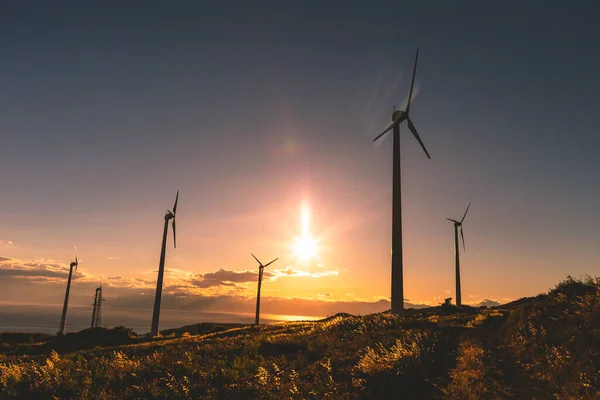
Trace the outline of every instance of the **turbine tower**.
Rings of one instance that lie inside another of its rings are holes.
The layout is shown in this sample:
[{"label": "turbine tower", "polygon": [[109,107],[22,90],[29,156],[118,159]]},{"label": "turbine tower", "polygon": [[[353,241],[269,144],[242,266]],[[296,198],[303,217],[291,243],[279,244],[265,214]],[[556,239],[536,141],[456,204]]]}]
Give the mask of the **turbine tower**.
[{"label": "turbine tower", "polygon": [[255,325],[259,326],[260,304],[260,297],[262,280],[264,268],[268,266],[277,260],[279,259],[277,258],[264,265],[252,254],[251,254],[254,259],[259,263],[258,289],[257,297],[256,312],[255,321]]},{"label": "turbine tower", "polygon": [[466,216],[472,202],[469,202],[468,206],[463,216],[463,218],[459,221],[453,219],[447,218],[450,221],[454,223],[455,254],[455,261],[456,283],[456,306],[461,307],[461,294],[460,271],[459,247],[458,230],[459,227],[463,245],[463,250],[466,251],[464,240],[463,227],[463,222]]},{"label": "turbine tower", "polygon": [[70,263],[70,268],[64,302],[61,319],[60,326],[58,334],[63,336],[66,321],[66,317],[68,305],[70,290],[71,282],[73,274],[73,269],[74,267],[76,272],[78,266],[79,260],[78,261],[77,250],[75,246],[75,261]]},{"label": "turbine tower", "polygon": [[165,217],[164,227],[161,251],[156,290],[153,313],[150,336],[157,336],[159,332],[159,326],[160,308],[161,302],[165,260],[168,228],[168,224],[171,219],[173,220],[172,224],[174,241],[174,248],[176,248],[176,226],[175,222],[179,191],[177,191],[176,199],[174,204],[173,211],[167,210]]},{"label": "turbine tower", "polygon": [[395,314],[402,314],[404,310],[403,274],[402,237],[402,221],[401,188],[400,139],[400,123],[406,120],[409,128],[423,149],[427,157],[430,158],[429,154],[417,132],[415,127],[409,116],[418,58],[419,51],[417,49],[413,72],[412,81],[407,105],[405,110],[394,110],[392,117],[392,124],[376,137],[373,141],[375,141],[393,129],[393,185],[392,208],[392,261],[391,284],[391,311]]},{"label": "turbine tower", "polygon": [[96,288],[94,299],[93,311],[91,324],[91,328],[97,328],[101,327],[101,317],[102,303],[106,300],[102,296],[102,286]]}]

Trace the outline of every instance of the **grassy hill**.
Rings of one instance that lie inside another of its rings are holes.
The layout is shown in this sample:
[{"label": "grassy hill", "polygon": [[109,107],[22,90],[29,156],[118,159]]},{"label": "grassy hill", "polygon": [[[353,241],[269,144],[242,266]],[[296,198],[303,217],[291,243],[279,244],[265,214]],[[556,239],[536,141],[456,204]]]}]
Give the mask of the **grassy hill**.
[{"label": "grassy hill", "polygon": [[[337,315],[317,322],[289,322],[256,327],[241,327],[194,335],[185,332],[182,336],[118,346],[107,346],[73,352],[0,356],[0,398],[36,398],[169,399],[205,398],[226,399],[420,398],[471,399],[535,398],[586,399],[600,398],[600,279],[574,280],[569,278],[546,294],[524,299],[491,309],[441,307],[410,311],[405,317],[398,317],[386,312],[365,316]],[[198,326],[197,332],[206,332],[207,327]]]}]

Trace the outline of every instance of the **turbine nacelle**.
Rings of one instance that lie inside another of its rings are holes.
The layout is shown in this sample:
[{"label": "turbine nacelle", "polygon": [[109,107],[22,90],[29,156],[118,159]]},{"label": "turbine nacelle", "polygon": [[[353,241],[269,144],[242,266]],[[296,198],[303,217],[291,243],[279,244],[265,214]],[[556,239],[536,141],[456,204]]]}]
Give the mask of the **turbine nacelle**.
[{"label": "turbine nacelle", "polygon": [[256,256],[253,255],[255,254],[251,254],[254,259],[259,263],[259,269],[261,270],[268,266],[277,260],[279,259],[277,258],[264,265],[262,263],[260,260],[258,260]]},{"label": "turbine nacelle", "polygon": [[176,222],[175,224],[176,218],[176,212],[177,208],[179,191],[177,191],[176,199],[174,204],[173,211],[169,210],[166,211],[165,218],[164,216],[165,221],[173,220],[172,227],[173,231],[174,243],[174,248],[176,248]]},{"label": "turbine nacelle", "polygon": [[75,257],[75,261],[74,261],[70,263],[70,269],[75,268],[76,272],[77,271],[78,263],[82,261],[78,260],[77,249],[75,245],[75,251],[76,255]]},{"label": "turbine nacelle", "polygon": [[452,219],[448,218],[446,219],[454,223],[455,230],[456,228],[457,230],[460,226],[460,232],[463,245],[463,250],[466,250],[464,239],[463,227],[463,222],[469,210],[471,203],[470,201],[468,205],[468,206],[461,220],[459,221]]},{"label": "turbine nacelle", "polygon": [[409,117],[408,116],[407,112],[400,110],[395,110],[393,113],[392,117],[392,121],[397,124],[398,124],[407,119]]},{"label": "turbine nacelle", "polygon": [[455,227],[461,227],[462,225],[462,223],[458,221],[448,218],[446,219],[452,222],[453,222]]}]

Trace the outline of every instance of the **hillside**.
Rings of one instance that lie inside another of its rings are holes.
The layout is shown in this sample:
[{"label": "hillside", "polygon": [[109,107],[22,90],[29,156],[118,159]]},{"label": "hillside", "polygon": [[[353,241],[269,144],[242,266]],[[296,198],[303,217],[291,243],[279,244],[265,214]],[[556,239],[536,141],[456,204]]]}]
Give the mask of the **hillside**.
[{"label": "hillside", "polygon": [[387,312],[364,316],[341,314],[317,322],[289,322],[256,327],[242,327],[209,333],[120,346],[100,347],[60,355],[54,351],[46,355],[0,355],[0,398],[33,398],[172,399],[203,398],[226,399],[261,398],[265,399],[344,398],[444,398],[448,399],[521,398],[562,398],[592,399],[600,396],[600,279],[574,280],[570,278],[545,294],[490,309],[463,308],[459,311],[452,307],[412,310],[407,316],[397,317]]}]

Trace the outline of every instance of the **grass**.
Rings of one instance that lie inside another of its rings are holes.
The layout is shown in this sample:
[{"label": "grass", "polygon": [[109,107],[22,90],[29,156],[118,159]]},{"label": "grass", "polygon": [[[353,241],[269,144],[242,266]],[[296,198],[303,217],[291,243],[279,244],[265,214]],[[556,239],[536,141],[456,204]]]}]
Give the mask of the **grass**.
[{"label": "grass", "polygon": [[600,279],[575,280],[570,277],[546,294],[522,300],[492,309],[423,309],[399,318],[387,312],[365,316],[338,315],[317,322],[290,322],[265,325],[217,329],[207,326],[196,329],[201,334],[189,335],[194,329],[187,329],[185,334],[151,341],[131,337],[132,344],[114,346],[108,345],[75,351],[45,348],[48,352],[41,354],[0,355],[0,398],[68,399],[73,398],[122,399],[344,399],[350,398],[463,399],[547,398],[568,399],[600,398]]}]

